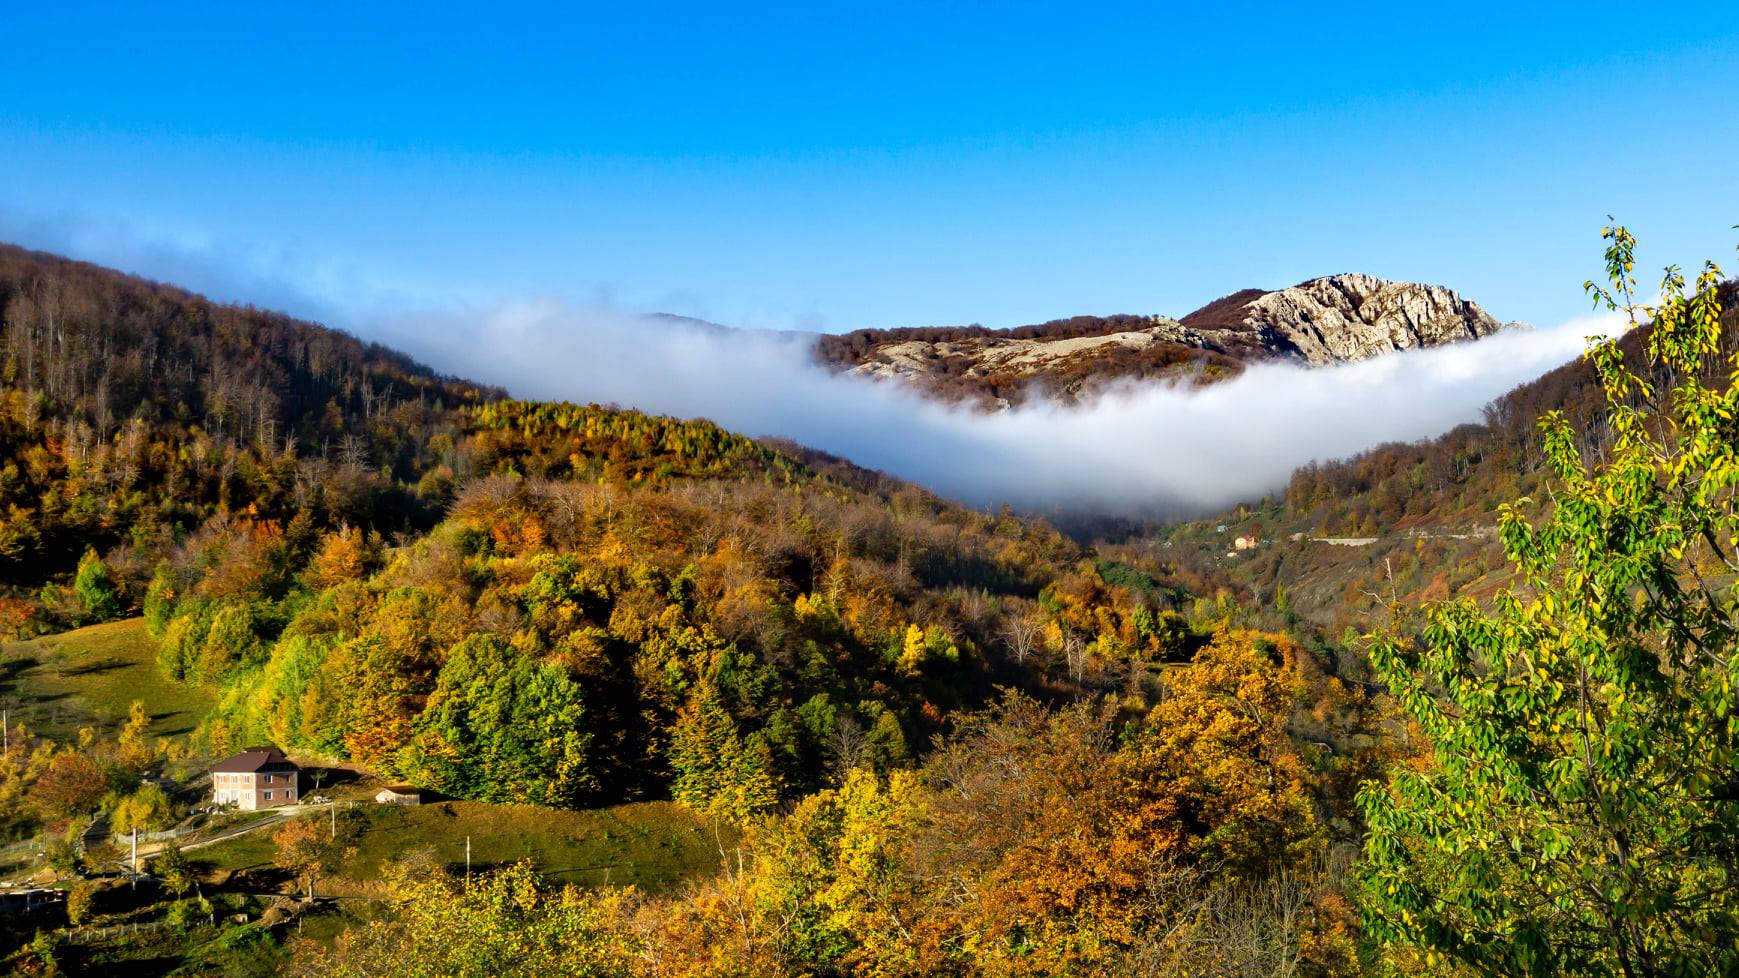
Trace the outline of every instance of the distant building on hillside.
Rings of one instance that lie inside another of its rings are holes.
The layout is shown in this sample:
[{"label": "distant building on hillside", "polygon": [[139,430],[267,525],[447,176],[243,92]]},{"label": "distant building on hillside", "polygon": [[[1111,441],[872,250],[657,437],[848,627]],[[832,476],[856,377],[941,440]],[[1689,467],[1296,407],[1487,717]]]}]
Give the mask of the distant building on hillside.
[{"label": "distant building on hillside", "polygon": [[1250,536],[1238,536],[1233,543],[1236,550],[1245,550],[1253,548],[1257,543],[1257,538]]},{"label": "distant building on hillside", "polygon": [[421,804],[422,798],[421,789],[408,785],[400,785],[385,786],[375,796],[375,802],[382,804],[387,804],[416,806]]},{"label": "distant building on hillside", "polygon": [[296,803],[298,797],[299,768],[275,747],[250,747],[233,756],[222,760],[212,767],[213,800],[216,805],[232,805],[243,810],[254,810]]}]

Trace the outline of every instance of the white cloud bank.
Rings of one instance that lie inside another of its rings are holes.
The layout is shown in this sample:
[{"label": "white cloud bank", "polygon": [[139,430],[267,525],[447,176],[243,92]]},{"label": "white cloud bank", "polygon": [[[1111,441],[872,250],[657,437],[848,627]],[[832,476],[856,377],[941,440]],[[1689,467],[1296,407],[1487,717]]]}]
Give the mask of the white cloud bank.
[{"label": "white cloud bank", "polygon": [[357,310],[405,308],[408,297],[302,255],[235,242],[172,239],[144,234],[131,225],[70,214],[34,218],[0,205],[0,238],[83,257],[227,298],[312,315],[405,350],[445,372],[503,386],[519,397],[618,403],[656,413],[708,418],[747,435],[779,435],[909,479],[971,504],[1151,516],[1209,513],[1282,487],[1293,470],[1308,461],[1345,457],[1384,442],[1427,438],[1476,417],[1490,399],[1576,356],[1586,334],[1617,331],[1617,317],[1592,317],[1563,325],[1314,371],[1277,364],[1253,367],[1234,380],[1195,390],[1148,385],[1126,387],[1085,406],[1061,407],[1039,403],[996,415],[931,402],[893,384],[834,374],[812,361],[809,336],[750,330],[723,330],[546,300],[479,310],[422,314],[373,314]]},{"label": "white cloud bank", "polygon": [[1133,384],[1078,407],[1030,404],[998,415],[942,405],[891,383],[834,374],[812,361],[810,337],[751,330],[730,331],[542,301],[464,315],[399,316],[371,323],[364,333],[406,349],[441,370],[506,387],[517,396],[618,404],[681,417],[704,417],[746,434],[783,436],[911,480],[968,503],[1153,516],[1211,512],[1283,487],[1292,471],[1307,462],[1348,456],[1386,441],[1416,441],[1475,418],[1492,398],[1577,356],[1588,333],[1611,331],[1612,322],[1599,318],[1317,370],[1275,364],[1251,367],[1236,379],[1200,389]]}]

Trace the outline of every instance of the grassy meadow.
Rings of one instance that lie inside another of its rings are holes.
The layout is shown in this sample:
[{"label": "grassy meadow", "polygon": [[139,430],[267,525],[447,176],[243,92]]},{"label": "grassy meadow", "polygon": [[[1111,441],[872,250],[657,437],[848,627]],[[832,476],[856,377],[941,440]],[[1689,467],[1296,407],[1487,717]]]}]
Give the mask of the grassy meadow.
[{"label": "grassy meadow", "polygon": [[131,701],[142,700],[153,719],[152,734],[162,737],[189,734],[215,703],[215,692],[198,684],[173,682],[161,674],[155,663],[156,644],[145,629],[143,618],[132,618],[26,641],[7,642],[0,646],[0,705],[10,710],[11,723],[25,722],[33,731],[63,741],[75,741],[78,728],[91,725],[107,730],[125,721]]},{"label": "grassy meadow", "polygon": [[[735,845],[737,835],[671,802],[644,802],[584,811],[576,811],[453,800],[414,806],[397,806],[360,802],[341,809],[340,818],[352,821],[353,842],[335,880],[321,889],[331,893],[366,892],[381,877],[382,864],[427,849],[435,861],[456,872],[463,871],[467,836],[470,840],[474,870],[526,860],[552,880],[582,885],[631,884],[653,892],[666,890],[686,879],[716,872],[721,848]],[[238,874],[270,874],[273,862],[272,828],[196,849],[190,855],[210,868]],[[323,810],[303,817],[325,818]]]}]

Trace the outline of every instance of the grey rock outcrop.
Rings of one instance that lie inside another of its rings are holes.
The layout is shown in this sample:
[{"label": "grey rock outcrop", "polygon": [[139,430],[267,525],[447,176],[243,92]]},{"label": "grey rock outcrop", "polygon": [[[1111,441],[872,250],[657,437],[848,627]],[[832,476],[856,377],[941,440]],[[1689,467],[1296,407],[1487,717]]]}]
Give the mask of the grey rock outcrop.
[{"label": "grey rock outcrop", "polygon": [[1316,366],[1361,360],[1391,352],[1479,338],[1519,325],[1499,322],[1477,304],[1442,286],[1389,281],[1362,274],[1341,274],[1314,279],[1286,289],[1268,292],[1249,290],[1225,298],[1183,318],[1175,341],[1214,348],[1245,357],[1266,354]]}]

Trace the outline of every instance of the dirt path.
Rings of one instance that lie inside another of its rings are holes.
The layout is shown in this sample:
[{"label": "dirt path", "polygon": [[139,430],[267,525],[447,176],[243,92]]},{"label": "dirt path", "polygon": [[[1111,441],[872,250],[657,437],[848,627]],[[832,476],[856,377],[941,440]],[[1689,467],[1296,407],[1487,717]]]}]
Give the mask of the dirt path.
[{"label": "dirt path", "polygon": [[[267,816],[245,824],[221,831],[215,835],[192,842],[180,844],[181,851],[185,852],[203,848],[263,829],[276,826],[294,817],[307,817],[317,814],[324,814],[332,803],[327,804],[287,806],[272,810]],[[178,840],[164,840],[146,844],[140,844],[139,855],[142,859],[148,855],[160,852],[168,842]]]},{"label": "dirt path", "polygon": [[110,820],[107,812],[99,812],[94,818],[80,838],[80,846],[81,852],[88,852],[107,843],[110,837]]}]

